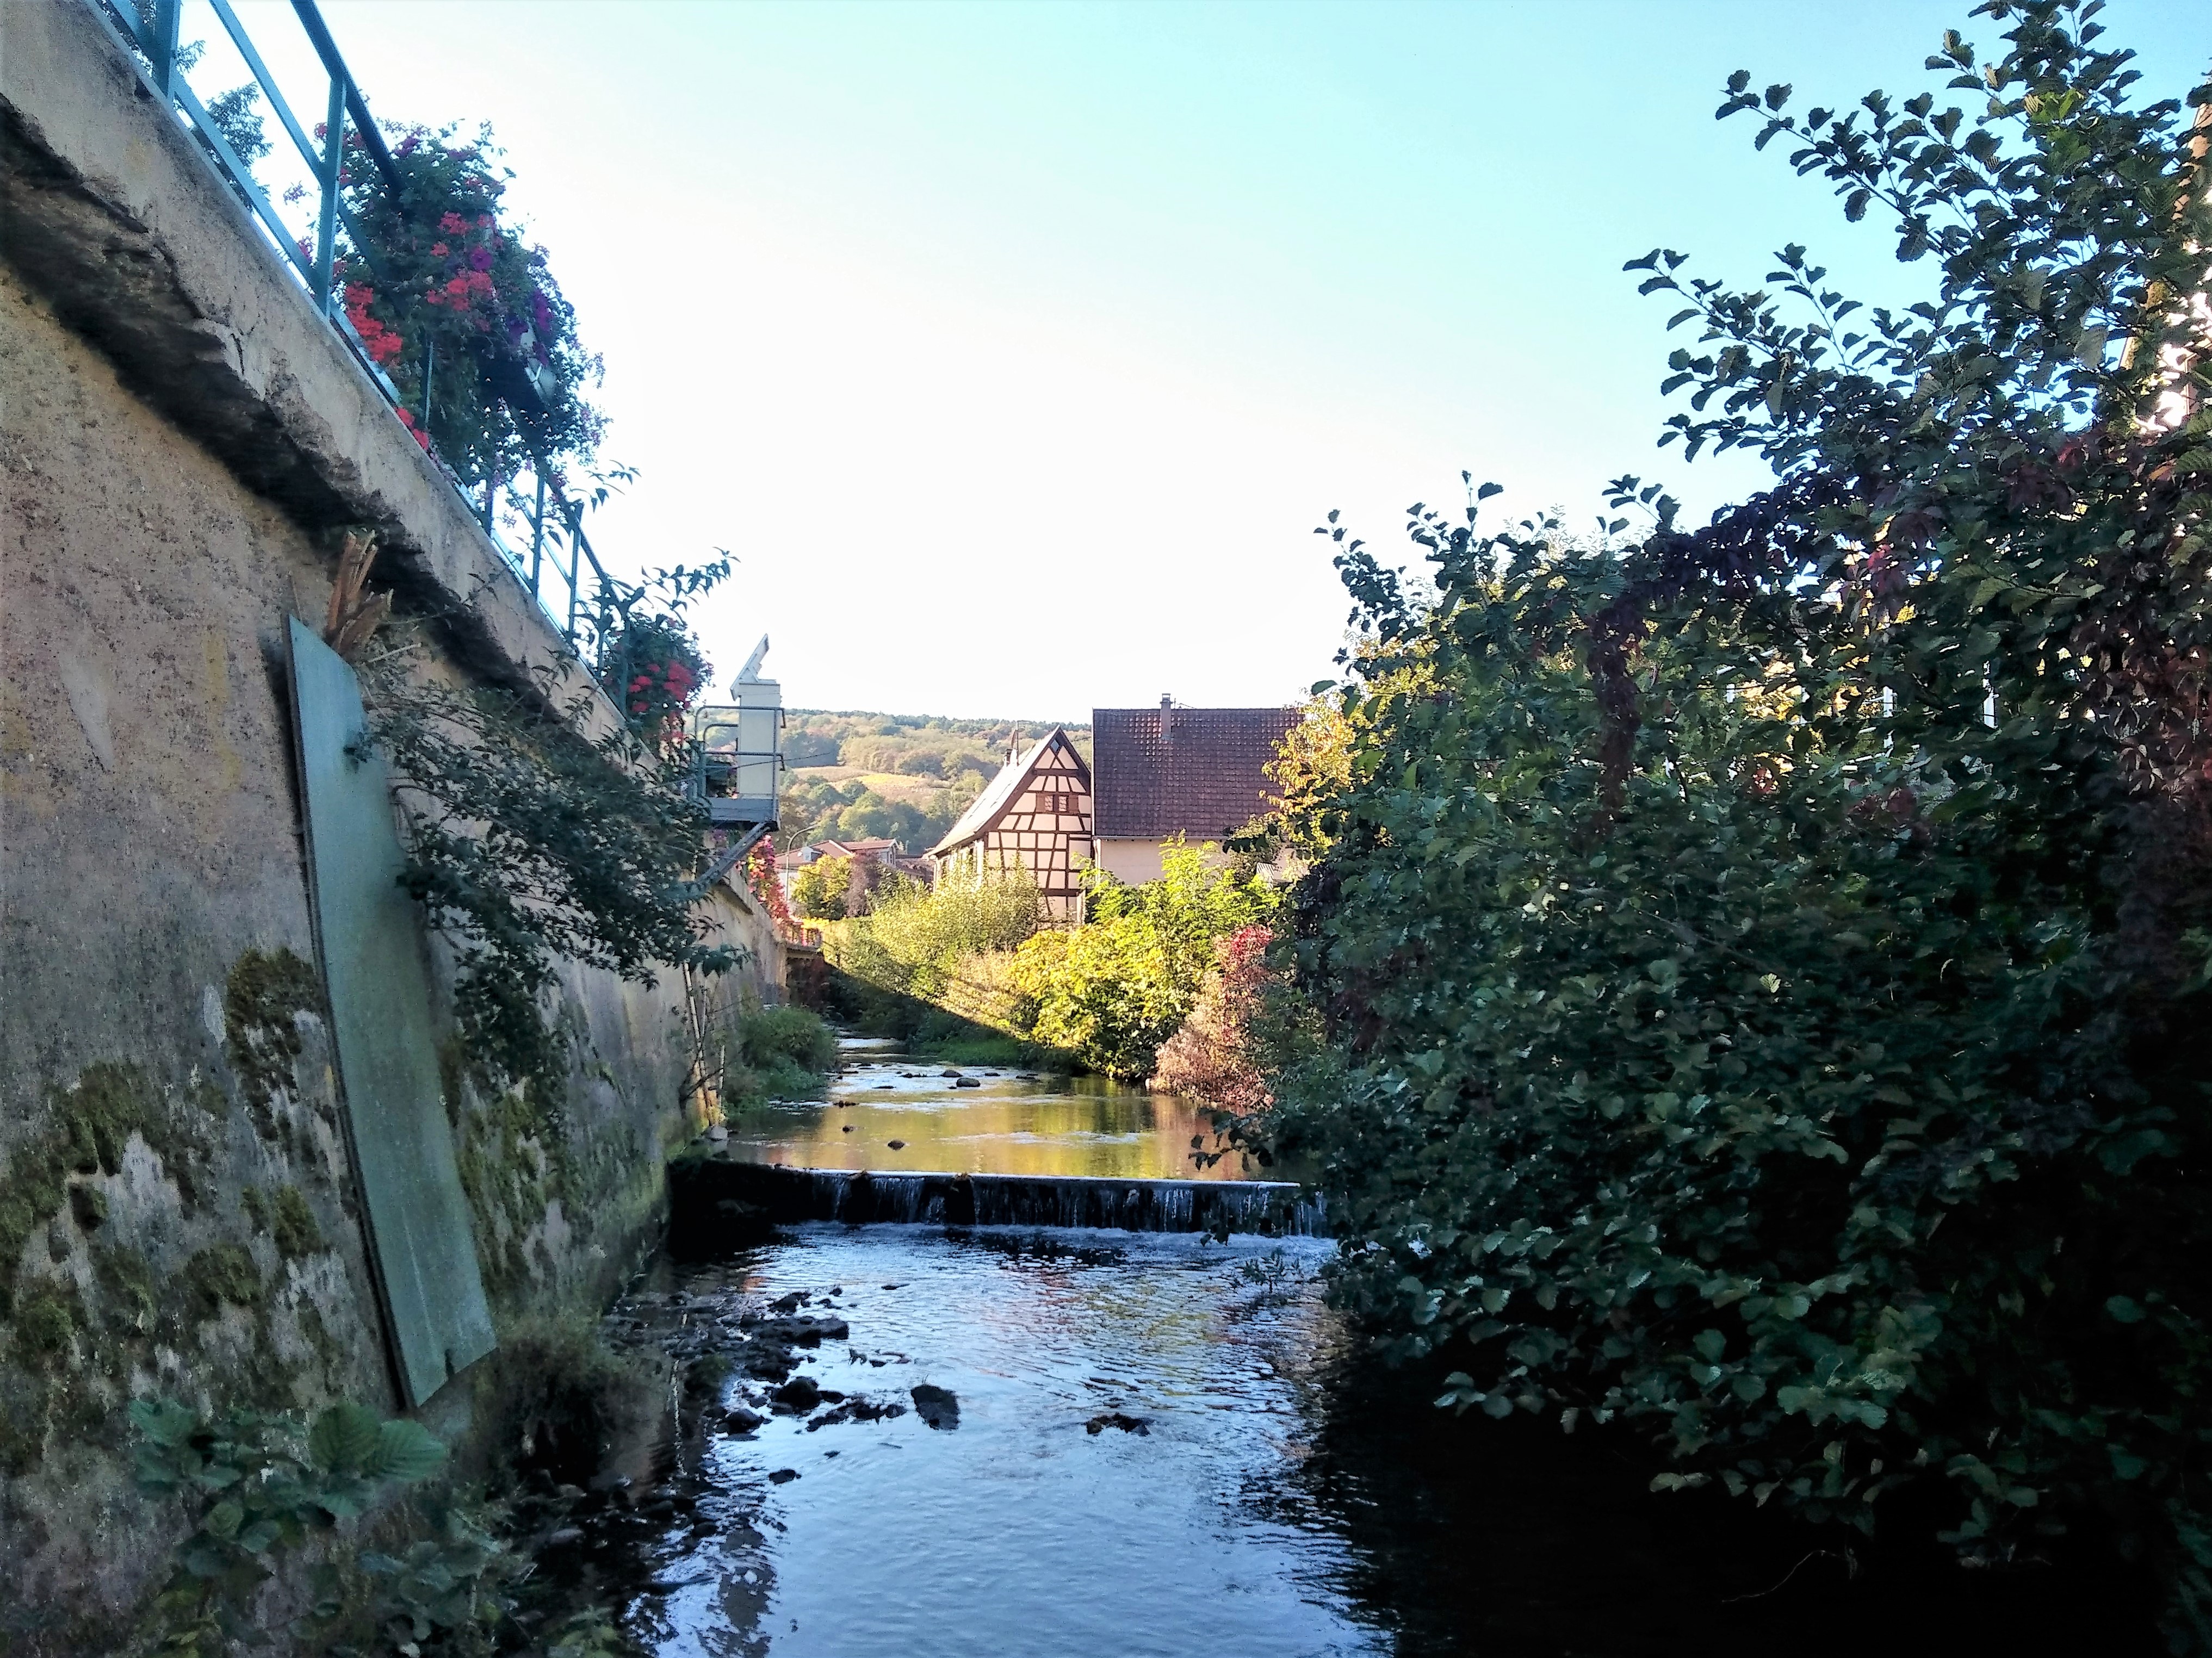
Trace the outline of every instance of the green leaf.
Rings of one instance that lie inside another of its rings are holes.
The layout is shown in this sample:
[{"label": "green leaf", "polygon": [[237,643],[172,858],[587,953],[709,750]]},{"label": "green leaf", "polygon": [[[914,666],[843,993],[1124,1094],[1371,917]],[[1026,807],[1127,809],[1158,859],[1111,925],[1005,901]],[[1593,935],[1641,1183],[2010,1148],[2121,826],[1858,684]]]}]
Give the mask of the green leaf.
[{"label": "green leaf", "polygon": [[380,1424],[375,1413],[356,1401],[343,1400],[320,1413],[309,1433],[309,1455],[317,1467],[327,1472],[362,1472],[379,1447]]},{"label": "green leaf", "polygon": [[234,1500],[225,1500],[216,1504],[209,1510],[203,1521],[204,1528],[214,1536],[227,1540],[233,1539],[237,1533],[243,1521],[244,1513],[241,1505]]},{"label": "green leaf", "polygon": [[363,1472],[373,1478],[385,1478],[398,1483],[412,1483],[431,1476],[444,1464],[447,1453],[445,1445],[416,1422],[402,1418],[385,1422],[378,1431],[374,1451],[364,1464]]},{"label": "green leaf", "polygon": [[2106,1312],[2115,1321],[2124,1324],[2134,1324],[2142,1321],[2146,1316],[2145,1309],[2133,1299],[2123,1295],[2113,1295],[2105,1303]]}]

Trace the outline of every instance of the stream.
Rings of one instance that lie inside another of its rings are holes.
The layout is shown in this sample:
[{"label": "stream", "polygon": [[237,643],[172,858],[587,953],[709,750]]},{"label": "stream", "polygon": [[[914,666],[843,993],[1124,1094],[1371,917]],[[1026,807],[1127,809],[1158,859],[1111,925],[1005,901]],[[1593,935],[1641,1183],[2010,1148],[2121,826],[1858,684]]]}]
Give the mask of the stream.
[{"label": "stream", "polygon": [[[549,1504],[538,1570],[566,1590],[618,1608],[625,1631],[658,1658],[1284,1658],[1377,1653],[1407,1658],[1640,1658],[1765,1647],[1802,1654],[1929,1649],[2136,1652],[2141,1609],[2056,1572],[1967,1575],[1936,1552],[1873,1555],[1861,1537],[1783,1524],[1711,1491],[1651,1496],[1649,1462],[1634,1442],[1529,1420],[1457,1419],[1432,1407],[1434,1376],[1381,1370],[1320,1293],[1328,1239],[1089,1228],[803,1221],[659,1260],[607,1317],[607,1334],[669,1376],[667,1409],[592,1482]],[[1004,1074],[955,1092],[939,1066],[864,1049],[823,1102],[728,1142],[733,1157],[805,1167],[1186,1178],[1189,1124],[1170,1102]],[[915,1158],[871,1164],[875,1139],[904,1139]],[[814,1163],[815,1146],[858,1160]]]},{"label": "stream", "polygon": [[904,1055],[889,1041],[848,1036],[842,1042],[842,1065],[821,1102],[779,1103],[750,1114],[729,1133],[732,1151],[756,1161],[806,1169],[1158,1179],[1236,1179],[1250,1174],[1234,1156],[1202,1168],[1192,1162],[1193,1137],[1212,1140],[1208,1118],[1179,1099],[1097,1077],[1041,1074],[1005,1066],[958,1066]]}]

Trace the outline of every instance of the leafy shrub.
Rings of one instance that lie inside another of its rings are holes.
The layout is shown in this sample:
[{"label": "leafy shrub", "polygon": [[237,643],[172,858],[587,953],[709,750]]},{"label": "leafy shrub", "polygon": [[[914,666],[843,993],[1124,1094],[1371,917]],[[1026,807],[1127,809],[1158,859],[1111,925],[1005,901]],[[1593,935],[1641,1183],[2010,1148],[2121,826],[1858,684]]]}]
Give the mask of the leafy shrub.
[{"label": "leafy shrub", "polygon": [[1340,527],[1338,563],[1370,630],[1339,705],[1354,728],[1343,787],[1318,805],[1325,858],[1302,888],[1293,929],[1304,982],[1328,1020],[1339,1086],[1277,1111],[1322,1150],[1344,1244],[1335,1289],[1407,1357],[1448,1350],[1460,1363],[1443,1403],[1641,1424],[1677,1462],[1661,1486],[1714,1483],[1813,1517],[1869,1526],[1900,1485],[1941,1485],[1953,1546],[1996,1563],[2087,1521],[2166,1571],[2177,1646],[2212,1640],[2212,1418],[2203,1263],[2212,1234],[2201,1030],[2212,1011],[2212,738],[2207,732],[2211,431],[2178,295],[2204,293],[2212,244],[2176,104],[2135,105],[2125,55],[2098,49],[2087,6],[1986,6],[2014,27],[1985,71],[1955,34],[1937,59],[1976,113],[1870,95],[1856,112],[1788,117],[1789,90],[1733,79],[1723,112],[1754,112],[1861,214],[1893,214],[1904,258],[1941,257],[1926,304],[1863,319],[1794,246],[1758,295],[1680,276],[1678,253],[1638,261],[1715,345],[1674,358],[1692,409],[1669,423],[1686,446],[1750,446],[1784,471],[1776,489],[1685,532],[1656,487],[1620,479],[1613,501],[1656,513],[1639,537],[1575,546],[1546,519],[1497,536],[1416,509],[1437,594],[1424,607]]},{"label": "leafy shrub", "polygon": [[947,877],[931,886],[890,875],[878,888],[870,914],[848,924],[835,948],[836,964],[847,972],[900,993],[935,1000],[957,975],[963,958],[1014,950],[1036,932],[1042,919],[1042,900],[1024,872],[988,873],[971,878]]},{"label": "leafy shrub", "polygon": [[1272,1055],[1264,1048],[1258,1027],[1265,1018],[1267,993],[1274,982],[1266,955],[1273,937],[1270,928],[1256,923],[1215,940],[1216,968],[1206,977],[1192,1010],[1176,1032],[1158,1050],[1150,1086],[1183,1094],[1218,1111],[1240,1118],[1265,1111],[1273,1102],[1264,1066]]},{"label": "leafy shrub", "polygon": [[742,1013],[738,1020],[740,1055],[745,1064],[762,1069],[783,1062],[811,1072],[827,1072],[838,1063],[837,1036],[817,1014],[805,1007],[787,1005],[761,1006]]},{"label": "leafy shrub", "polygon": [[656,1375],[641,1358],[609,1347],[594,1321],[580,1317],[527,1320],[502,1333],[501,1345],[481,1368],[477,1385],[478,1408],[494,1473],[506,1477],[535,1469],[580,1485],[594,1476],[610,1447],[649,1429],[659,1411],[665,1376]]},{"label": "leafy shrub", "polygon": [[1216,940],[1264,921],[1277,902],[1273,890],[1235,865],[1211,867],[1215,846],[1188,847],[1178,839],[1164,850],[1162,878],[1131,888],[1096,872],[1088,879],[1085,923],[1075,928],[1040,932],[1022,945],[1016,962],[1016,982],[1032,1001],[1030,1030],[1037,1041],[1070,1051],[1094,1071],[1125,1080],[1143,1080],[1153,1072],[1158,1051],[1190,1016],[1214,959]]},{"label": "leafy shrub", "polygon": [[233,1409],[212,1418],[170,1399],[133,1402],[136,1484],[149,1496],[182,1498],[191,1508],[195,1527],[177,1547],[175,1564],[150,1607],[162,1654],[213,1657],[258,1634],[250,1623],[253,1600],[281,1560],[309,1540],[364,1513],[388,1487],[416,1483],[440,1471],[446,1461],[445,1447],[414,1421],[380,1419],[366,1407],[347,1400],[324,1411],[309,1428],[295,1418]]},{"label": "leafy shrub", "polygon": [[839,920],[846,919],[852,874],[852,860],[846,857],[827,856],[817,859],[799,871],[792,881],[791,896],[799,915],[806,919]]},{"label": "leafy shrub", "polygon": [[820,1099],[828,1072],[838,1063],[836,1033],[812,1011],[794,1005],[767,1006],[753,1005],[739,1008],[731,1019],[730,1049],[721,1090],[726,1111],[742,1111],[775,1100]]}]

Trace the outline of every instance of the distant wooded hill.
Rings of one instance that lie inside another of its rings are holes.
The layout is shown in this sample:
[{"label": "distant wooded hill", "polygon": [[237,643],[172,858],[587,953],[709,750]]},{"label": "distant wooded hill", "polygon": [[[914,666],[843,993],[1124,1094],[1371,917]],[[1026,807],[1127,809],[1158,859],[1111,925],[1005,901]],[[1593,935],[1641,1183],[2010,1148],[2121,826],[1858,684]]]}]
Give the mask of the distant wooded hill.
[{"label": "distant wooded hill", "polygon": [[[1049,720],[969,720],[863,712],[792,710],[787,715],[784,750],[787,769],[777,844],[785,849],[824,839],[893,838],[908,853],[920,853],[942,837],[1003,762],[1008,745],[1025,746],[1053,728]],[[1088,762],[1091,735],[1086,724],[1065,726]]]}]

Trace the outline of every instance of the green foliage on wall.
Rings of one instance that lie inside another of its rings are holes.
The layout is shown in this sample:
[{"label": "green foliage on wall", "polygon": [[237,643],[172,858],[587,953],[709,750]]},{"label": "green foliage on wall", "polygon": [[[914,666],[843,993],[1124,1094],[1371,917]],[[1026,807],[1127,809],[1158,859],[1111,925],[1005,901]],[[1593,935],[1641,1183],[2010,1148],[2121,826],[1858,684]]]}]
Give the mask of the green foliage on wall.
[{"label": "green foliage on wall", "polygon": [[1732,80],[1723,114],[1749,112],[1861,214],[1890,214],[1905,257],[1937,264],[1927,301],[1898,314],[1856,307],[1795,246],[1756,294],[1688,276],[1671,252],[1636,263],[1704,336],[1672,361],[1691,408],[1669,423],[1686,448],[1749,446],[1783,471],[1777,489],[1686,531],[1656,487],[1623,478],[1596,543],[1535,519],[1501,532],[1417,509],[1437,597],[1423,605],[1340,526],[1338,562],[1369,631],[1339,705],[1353,728],[1342,787],[1316,803],[1323,859],[1301,889],[1293,931],[1302,983],[1329,1026],[1327,1086],[1286,1077],[1273,1126],[1320,1151],[1343,1245],[1336,1289],[1401,1355],[1451,1354],[1450,1406],[1635,1423],[1675,1461],[1661,1485],[1714,1485],[1814,1517],[1869,1527],[1900,1485],[1940,1486],[1947,1540],[1972,1561],[2003,1563],[2089,1523],[2166,1570],[2177,1649],[2212,1643],[2212,1418],[2203,1260],[2212,1244],[2211,1129],[2197,1034],[2212,1016],[2212,752],[2207,734],[2212,446],[2204,378],[2172,373],[2186,295],[2205,292],[2212,235],[2177,104],[2137,102],[2125,58],[2100,46],[2084,6],[1989,6],[2012,30],[1986,67],[1956,34],[1931,61],[1969,106],[1938,111],[1933,94],[1792,118],[1790,89]]},{"label": "green foliage on wall", "polygon": [[644,743],[626,729],[595,744],[507,691],[411,682],[372,665],[364,675],[374,737],[392,763],[410,817],[404,885],[453,942],[459,962],[454,1011],[472,1062],[510,1080],[528,1083],[550,1103],[565,1097],[569,1052],[549,1008],[562,959],[599,968],[649,985],[659,968],[688,966],[716,973],[733,964],[733,951],[706,942],[711,924],[696,913],[708,819],[703,802],[685,793],[690,754]]}]

